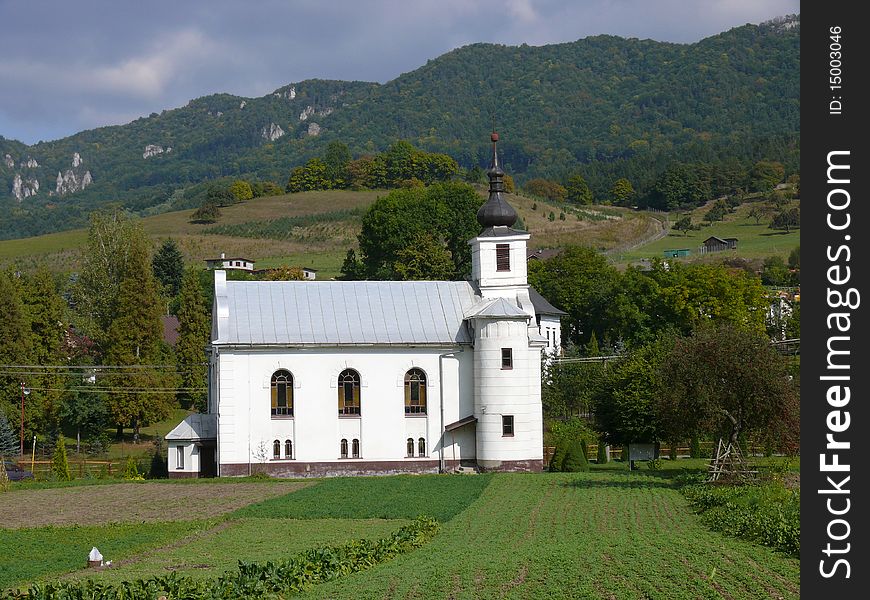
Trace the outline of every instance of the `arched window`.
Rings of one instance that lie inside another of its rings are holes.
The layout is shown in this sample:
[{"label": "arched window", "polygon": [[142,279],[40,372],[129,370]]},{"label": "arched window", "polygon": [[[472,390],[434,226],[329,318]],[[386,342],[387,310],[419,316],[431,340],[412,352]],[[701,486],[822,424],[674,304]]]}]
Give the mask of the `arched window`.
[{"label": "arched window", "polygon": [[280,453],[281,445],[279,440],[274,440],[273,445],[273,459],[280,459]]},{"label": "arched window", "polygon": [[360,415],[360,376],[354,369],[346,369],[338,376],[338,409],[339,415]]},{"label": "arched window", "polygon": [[293,454],[292,441],[288,439],[288,440],[285,441],[285,458],[287,459],[291,459],[293,458]]},{"label": "arched window", "polygon": [[413,438],[408,437],[410,438],[407,438],[407,447],[406,445],[407,453],[407,457],[413,457],[414,455],[414,442]]},{"label": "arched window", "polygon": [[273,418],[288,417],[293,417],[293,378],[291,373],[285,370],[278,370],[272,375],[271,382],[271,414]]},{"label": "arched window", "polygon": [[405,414],[426,414],[426,375],[421,369],[415,368],[410,370],[406,373],[404,381],[405,397]]},{"label": "arched window", "polygon": [[421,437],[418,441],[418,456],[422,457],[426,456],[426,444],[425,439]]},{"label": "arched window", "polygon": [[360,456],[360,447],[359,440],[357,439],[353,439],[352,444],[352,457],[355,458],[359,458]]},{"label": "arched window", "polygon": [[348,458],[348,444],[347,439],[342,439],[340,443],[340,457],[343,458]]}]

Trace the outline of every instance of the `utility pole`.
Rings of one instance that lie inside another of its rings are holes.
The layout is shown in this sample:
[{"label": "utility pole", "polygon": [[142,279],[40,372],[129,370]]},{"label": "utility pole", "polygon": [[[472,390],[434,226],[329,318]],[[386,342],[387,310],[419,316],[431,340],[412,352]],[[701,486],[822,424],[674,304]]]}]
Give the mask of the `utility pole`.
[{"label": "utility pole", "polygon": [[21,408],[20,431],[20,456],[23,460],[24,456],[24,422],[25,416],[24,405],[25,387],[25,383],[20,381],[21,395]]}]

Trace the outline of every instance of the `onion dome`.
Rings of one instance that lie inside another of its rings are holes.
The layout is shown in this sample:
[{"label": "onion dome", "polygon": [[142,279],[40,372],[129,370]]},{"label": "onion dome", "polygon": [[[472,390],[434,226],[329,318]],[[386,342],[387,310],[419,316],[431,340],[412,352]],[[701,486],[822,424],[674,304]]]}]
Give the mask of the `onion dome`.
[{"label": "onion dome", "polygon": [[477,219],[480,225],[485,228],[501,226],[506,227],[512,227],[517,220],[518,216],[516,212],[502,196],[504,189],[503,178],[505,174],[498,162],[497,151],[498,134],[493,132],[491,136],[492,146],[492,162],[487,172],[489,180],[489,198],[480,208],[477,213]]}]

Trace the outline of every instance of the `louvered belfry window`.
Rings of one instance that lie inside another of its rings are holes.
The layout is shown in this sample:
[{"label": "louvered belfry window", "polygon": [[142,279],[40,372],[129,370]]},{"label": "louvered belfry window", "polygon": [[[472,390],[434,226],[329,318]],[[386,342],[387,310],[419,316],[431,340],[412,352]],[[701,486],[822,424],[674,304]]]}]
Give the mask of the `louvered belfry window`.
[{"label": "louvered belfry window", "polygon": [[496,269],[501,272],[506,271],[510,271],[510,248],[509,244],[496,244]]}]

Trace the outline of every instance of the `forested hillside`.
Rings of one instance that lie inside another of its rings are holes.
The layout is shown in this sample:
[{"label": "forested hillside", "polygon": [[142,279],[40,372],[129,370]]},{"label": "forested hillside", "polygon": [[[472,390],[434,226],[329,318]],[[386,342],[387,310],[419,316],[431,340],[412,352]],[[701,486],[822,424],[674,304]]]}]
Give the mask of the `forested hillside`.
[{"label": "forested hillside", "polygon": [[218,94],[193,100],[184,107],[153,114],[122,126],[105,127],[30,146],[0,137],[0,238],[20,237],[81,226],[92,209],[117,202],[134,212],[171,210],[180,207],[183,187],[224,176],[273,181],[284,187],[292,168],[322,154],[328,142],[340,139],[355,157],[382,151],[398,139],[405,139],[421,149],[449,154],[465,169],[486,165],[488,133],[494,125],[502,135],[505,167],[520,183],[539,176],[564,181],[570,174],[582,174],[595,195],[601,195],[619,178],[626,177],[640,194],[646,193],[671,163],[751,165],[762,159],[782,162],[788,175],[797,171],[799,156],[799,21],[743,26],[689,45],[603,36],[543,47],[475,44],[452,51],[385,84],[313,80],[287,85],[259,99]]}]

